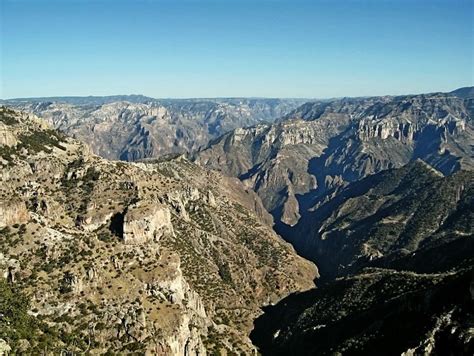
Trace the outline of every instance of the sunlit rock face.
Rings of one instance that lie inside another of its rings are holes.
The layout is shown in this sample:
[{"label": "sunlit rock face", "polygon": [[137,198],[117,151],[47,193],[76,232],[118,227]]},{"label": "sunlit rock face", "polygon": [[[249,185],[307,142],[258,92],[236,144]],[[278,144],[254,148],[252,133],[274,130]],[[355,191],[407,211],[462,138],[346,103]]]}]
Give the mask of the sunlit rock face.
[{"label": "sunlit rock face", "polygon": [[173,227],[171,221],[171,214],[169,209],[165,207],[161,207],[156,204],[146,202],[142,202],[128,207],[125,216],[123,230],[123,241],[127,244],[139,244],[151,241],[159,241],[159,240],[163,234],[173,234]]},{"label": "sunlit rock face", "polygon": [[[144,97],[124,96],[112,98],[105,97],[89,98],[52,98],[41,100],[27,99],[15,101],[7,101],[8,104],[37,115],[43,118],[56,128],[80,140],[88,143],[94,153],[109,159],[132,161],[168,154],[190,152],[199,148],[224,133],[236,128],[250,126],[263,122],[271,122],[294,109],[304,101],[296,99],[216,99],[160,100]],[[0,125],[0,140],[7,140]]]},{"label": "sunlit rock face", "polygon": [[18,199],[6,200],[9,198],[3,197],[0,203],[0,228],[16,224],[23,224],[28,221],[29,217],[29,213],[24,202]]},{"label": "sunlit rock face", "polygon": [[[101,354],[108,352],[127,354],[203,355],[214,352],[251,354],[255,349],[248,337],[260,308],[294,292],[311,288],[317,273],[316,267],[296,254],[293,248],[272,230],[272,217],[264,210],[260,198],[235,178],[226,177],[217,172],[205,170],[182,156],[137,163],[108,161],[91,153],[87,145],[57,132],[37,117],[0,106],[0,121],[6,128],[9,141],[0,146],[0,285],[1,299],[16,292],[29,297],[30,303],[8,303],[21,309],[23,320],[30,320],[27,333],[20,334],[23,339],[9,338],[7,344],[15,353],[36,354],[65,352]],[[8,324],[9,332],[19,332]]]},{"label": "sunlit rock face", "polygon": [[329,191],[383,170],[400,167],[415,159],[422,159],[444,174],[450,174],[460,169],[473,170],[474,158],[471,147],[474,137],[472,97],[460,97],[455,93],[391,97],[353,98],[304,104],[274,124],[237,129],[214,141],[196,155],[196,161],[200,164],[239,178],[249,187],[258,193],[267,209],[277,221],[293,227],[304,214],[308,204],[326,195]]}]

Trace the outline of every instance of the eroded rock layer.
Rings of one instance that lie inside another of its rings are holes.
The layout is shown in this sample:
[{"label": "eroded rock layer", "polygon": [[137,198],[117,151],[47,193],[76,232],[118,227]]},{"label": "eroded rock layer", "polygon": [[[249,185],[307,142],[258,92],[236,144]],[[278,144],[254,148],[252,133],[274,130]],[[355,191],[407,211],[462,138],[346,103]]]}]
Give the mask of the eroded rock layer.
[{"label": "eroded rock layer", "polygon": [[[253,319],[260,313],[259,306],[275,302],[293,291],[310,288],[317,273],[315,266],[296,255],[292,247],[275,234],[270,226],[272,220],[255,193],[247,191],[237,179],[206,171],[181,157],[167,161],[140,163],[109,162],[92,154],[86,145],[56,132],[34,116],[1,107],[0,120],[9,138],[1,145],[0,206],[0,267],[3,277],[0,287],[9,319],[0,319],[1,337],[14,352],[39,353],[45,351],[52,353],[67,352],[99,354],[132,352],[174,355],[203,355],[210,351],[252,353],[253,347],[248,338]],[[12,303],[28,296],[30,303]]]},{"label": "eroded rock layer", "polygon": [[329,191],[383,170],[400,167],[415,159],[422,159],[444,174],[450,174],[460,169],[470,170],[474,169],[474,155],[472,148],[474,133],[472,105],[474,98],[457,97],[456,93],[391,97],[353,98],[304,104],[275,124],[236,129],[210,144],[197,155],[196,159],[200,164],[239,178],[258,193],[266,207],[279,222],[292,226],[298,222],[301,216],[312,203]]},{"label": "eroded rock layer", "polygon": [[[294,109],[304,101],[297,99],[248,99],[244,98],[226,99],[156,99],[139,96],[116,96],[114,97],[54,98],[21,99],[6,101],[7,105],[33,113],[43,118],[53,126],[71,136],[88,143],[94,153],[106,158],[133,161],[168,154],[189,152],[207,144],[209,140],[216,138],[222,134],[236,128],[250,126],[263,122],[271,122]],[[3,135],[0,125],[0,140],[9,139]]]}]

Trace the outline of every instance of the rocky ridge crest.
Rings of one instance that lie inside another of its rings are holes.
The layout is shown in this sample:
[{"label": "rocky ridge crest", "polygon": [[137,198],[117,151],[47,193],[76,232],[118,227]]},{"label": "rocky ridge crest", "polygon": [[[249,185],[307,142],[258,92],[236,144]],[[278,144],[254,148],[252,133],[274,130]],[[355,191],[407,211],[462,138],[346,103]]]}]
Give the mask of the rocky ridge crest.
[{"label": "rocky ridge crest", "polygon": [[333,188],[342,186],[383,170],[400,167],[416,159],[422,159],[444,174],[450,174],[460,169],[472,170],[474,166],[474,155],[472,151],[474,136],[472,98],[461,98],[452,94],[434,94],[394,97],[354,98],[304,104],[275,124],[237,129],[212,142],[196,155],[196,161],[204,166],[221,171],[225,174],[238,177],[249,187],[255,190],[276,220],[290,226],[295,225],[309,205]]},{"label": "rocky ridge crest", "polygon": [[[252,352],[253,348],[247,336],[261,305],[275,302],[293,291],[310,288],[317,272],[314,266],[296,255],[292,247],[273,232],[269,224],[271,220],[255,193],[247,191],[238,180],[204,170],[182,157],[156,162],[127,163],[107,161],[92,154],[86,145],[59,133],[34,116],[3,107],[0,113],[0,123],[10,139],[0,146],[2,174],[0,214],[1,220],[0,268],[7,282],[2,291],[30,296],[29,317],[14,321],[35,324],[26,335],[17,334],[22,328],[2,328],[2,337],[14,350],[34,353],[39,350],[103,353],[107,351],[164,354],[203,355],[209,352]],[[17,309],[13,315],[22,315]]]}]

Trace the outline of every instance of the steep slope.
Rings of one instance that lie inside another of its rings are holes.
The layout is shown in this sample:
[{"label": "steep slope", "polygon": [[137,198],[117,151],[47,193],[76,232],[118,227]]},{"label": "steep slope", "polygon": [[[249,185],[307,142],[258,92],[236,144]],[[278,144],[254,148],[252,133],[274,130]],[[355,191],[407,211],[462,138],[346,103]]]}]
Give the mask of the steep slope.
[{"label": "steep slope", "polygon": [[264,355],[331,355],[335,354],[372,355],[471,355],[474,351],[474,315],[472,311],[474,276],[474,173],[461,171],[449,177],[444,177],[423,162],[417,161],[401,168],[385,171],[352,184],[315,209],[311,216],[314,225],[310,229],[311,250],[321,262],[321,272],[326,281],[320,288],[286,298],[274,307],[265,308],[266,313],[257,320],[251,338]]},{"label": "steep slope", "polygon": [[474,87],[461,87],[463,88],[459,88],[451,92],[451,94],[459,97],[467,99],[472,98],[470,99],[474,98]]},{"label": "steep slope", "polygon": [[423,274],[385,269],[365,270],[357,275],[340,279],[319,289],[288,298],[276,306],[268,309],[265,315],[258,319],[251,337],[263,355],[406,355],[472,355],[474,348],[472,327],[474,318],[472,311],[472,278],[473,270],[471,263],[471,268],[448,273],[432,274]]},{"label": "steep slope", "polygon": [[295,227],[285,234],[295,247],[309,258],[317,261],[322,274],[327,278],[348,273],[357,269],[371,261],[389,260],[410,254],[425,246],[474,235],[474,171],[459,171],[450,176],[445,177],[421,160],[417,160],[408,164],[402,168],[387,170],[350,184],[346,187],[335,191],[313,207]]},{"label": "steep slope", "polygon": [[207,147],[197,154],[196,161],[205,166],[239,178],[258,193],[267,208],[277,220],[291,226],[296,224],[303,213],[318,199],[332,189],[386,169],[400,167],[413,160],[420,158],[445,174],[449,174],[460,169],[474,169],[474,155],[472,145],[474,141],[473,110],[473,99],[460,97],[453,94],[438,94],[392,97],[357,98],[304,104],[279,122],[272,125],[261,125],[250,128],[237,129],[210,143]]},{"label": "steep slope", "polygon": [[139,163],[110,162],[91,154],[87,146],[52,130],[45,122],[30,115],[6,108],[0,108],[0,163],[2,167],[0,179],[0,269],[7,282],[0,285],[1,299],[10,300],[17,294],[22,302],[17,305],[3,304],[0,312],[8,316],[7,322],[0,321],[0,336],[13,351],[33,354],[41,352],[111,353],[144,352],[159,354],[203,355],[207,352],[237,352],[250,353],[253,347],[247,336],[261,305],[272,303],[294,291],[310,288],[317,272],[314,266],[296,255],[291,246],[280,239],[270,228],[271,220],[255,193],[246,191],[238,180],[204,170],[183,158]]},{"label": "steep slope", "polygon": [[182,99],[154,99],[141,96],[115,96],[111,97],[57,98],[18,99],[5,102],[19,109],[38,115],[63,132],[89,144],[94,153],[106,158],[132,161],[172,153],[182,153],[189,152],[207,144],[209,140],[235,128],[251,126],[261,122],[270,122],[286,114],[301,104],[302,100],[292,99]]}]

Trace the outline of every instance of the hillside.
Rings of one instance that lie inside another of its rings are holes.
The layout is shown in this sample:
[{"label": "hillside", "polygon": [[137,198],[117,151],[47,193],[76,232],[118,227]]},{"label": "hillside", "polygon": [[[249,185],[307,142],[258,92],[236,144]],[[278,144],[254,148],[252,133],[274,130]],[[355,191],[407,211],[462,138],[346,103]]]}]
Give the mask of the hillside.
[{"label": "hillside", "polygon": [[213,99],[155,99],[137,95],[130,96],[42,98],[8,100],[4,103],[21,110],[33,113],[43,118],[56,128],[69,135],[88,143],[94,153],[108,159],[116,159],[131,161],[173,153],[187,153],[207,144],[211,140],[235,128],[251,126],[263,122],[271,122],[296,108],[303,101],[298,99],[249,99],[245,98]]},{"label": "hillside", "polygon": [[470,355],[474,352],[473,326],[474,316],[472,312],[474,273],[474,176],[472,172],[460,171],[446,178],[420,160],[398,169],[388,170],[351,184],[312,212],[310,231],[302,234],[311,247],[306,250],[316,259],[325,283],[320,279],[317,289],[290,296],[274,306],[265,308],[265,314],[256,321],[251,337],[263,355],[328,355],[339,354],[362,355]]},{"label": "hillside", "polygon": [[333,191],[323,200],[313,205],[296,226],[284,232],[284,236],[305,256],[317,262],[322,274],[327,278],[331,276],[344,275],[371,261],[385,259],[398,258],[402,255],[409,255],[421,247],[474,235],[474,171],[459,171],[449,176],[445,177],[421,160],[417,160],[397,169],[386,170],[353,183],[342,189]]},{"label": "hillside", "polygon": [[464,98],[451,94],[436,93],[423,95],[391,97],[347,98],[324,102],[306,103],[276,123],[237,129],[213,141],[196,155],[196,161],[203,166],[218,170],[227,175],[239,177],[247,187],[254,189],[261,198],[265,206],[275,218],[277,224],[296,225],[303,213],[329,191],[383,170],[400,167],[415,159],[422,159],[444,174],[450,174],[460,169],[470,170],[474,169],[474,153],[471,145],[474,140],[473,107],[474,98]]},{"label": "hillside", "polygon": [[[296,255],[292,247],[273,232],[270,217],[255,194],[246,190],[238,180],[207,171],[179,156],[173,159],[140,163],[111,162],[94,155],[86,145],[57,132],[43,121],[29,114],[2,107],[0,111],[0,162],[1,166],[0,209],[0,269],[7,279],[0,285],[2,313],[9,319],[1,319],[0,338],[16,353],[36,354],[40,352],[109,353],[147,352],[157,354],[250,353],[253,348],[248,338],[253,319],[259,314],[261,306],[275,302],[292,292],[310,288],[317,272],[314,266]],[[8,301],[19,300],[15,305]]]},{"label": "hillside", "polygon": [[471,268],[449,273],[435,274],[422,274],[384,269],[365,270],[357,275],[340,279],[319,289],[288,298],[277,305],[267,309],[265,315],[258,319],[251,337],[263,355],[407,355],[472,355],[474,348],[472,337],[473,316],[472,309],[472,263]]}]

